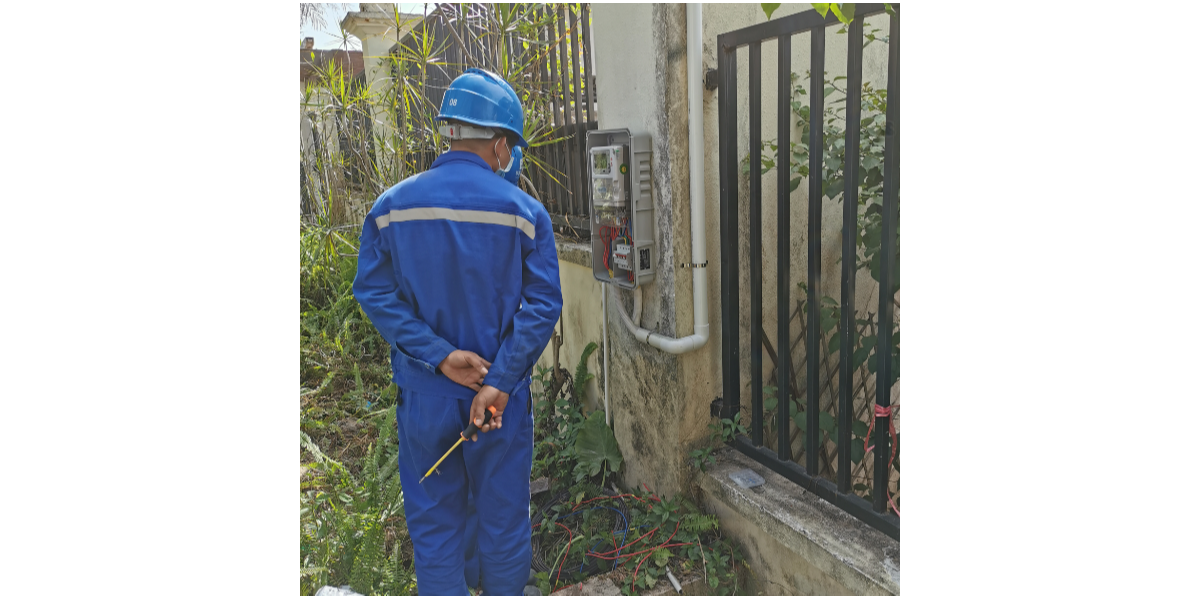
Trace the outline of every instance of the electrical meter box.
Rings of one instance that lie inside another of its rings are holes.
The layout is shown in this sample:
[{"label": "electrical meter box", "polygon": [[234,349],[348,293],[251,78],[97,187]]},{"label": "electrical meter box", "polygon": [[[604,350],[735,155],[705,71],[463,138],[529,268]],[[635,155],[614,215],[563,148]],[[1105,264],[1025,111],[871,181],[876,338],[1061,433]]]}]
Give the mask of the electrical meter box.
[{"label": "electrical meter box", "polygon": [[590,195],[592,263],[594,277],[599,281],[612,283],[622,288],[632,289],[652,281],[657,258],[654,245],[654,207],[652,197],[650,136],[646,134],[631,134],[628,129],[589,131],[586,139]]}]

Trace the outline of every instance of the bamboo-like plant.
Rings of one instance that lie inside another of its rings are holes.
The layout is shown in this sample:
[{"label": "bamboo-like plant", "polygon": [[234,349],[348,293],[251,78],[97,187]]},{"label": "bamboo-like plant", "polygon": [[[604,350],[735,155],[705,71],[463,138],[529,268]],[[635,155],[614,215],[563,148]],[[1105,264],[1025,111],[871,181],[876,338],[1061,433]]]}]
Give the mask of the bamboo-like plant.
[{"label": "bamboo-like plant", "polygon": [[[534,149],[566,139],[556,133],[551,111],[564,112],[572,108],[573,87],[541,75],[580,62],[581,58],[552,53],[564,38],[574,33],[566,22],[559,23],[566,11],[583,14],[577,5],[521,4],[427,4],[428,16],[409,28],[411,18],[394,7],[390,17],[397,40],[387,56],[364,56],[365,63],[380,66],[375,82],[355,78],[336,61],[317,66],[301,100],[314,140],[303,140],[302,167],[302,194],[307,198],[306,223],[330,231],[327,250],[348,251],[335,234],[337,226],[358,225],[373,198],[404,178],[427,169],[433,158],[449,148],[438,132],[435,120],[446,85],[467,68],[476,67],[496,72],[513,86],[525,109],[525,137]],[[525,153],[526,173],[541,172],[547,180],[562,184],[566,176],[532,152]],[[526,175],[523,187],[537,198],[541,196]],[[349,39],[343,31],[344,47],[349,48]]]}]

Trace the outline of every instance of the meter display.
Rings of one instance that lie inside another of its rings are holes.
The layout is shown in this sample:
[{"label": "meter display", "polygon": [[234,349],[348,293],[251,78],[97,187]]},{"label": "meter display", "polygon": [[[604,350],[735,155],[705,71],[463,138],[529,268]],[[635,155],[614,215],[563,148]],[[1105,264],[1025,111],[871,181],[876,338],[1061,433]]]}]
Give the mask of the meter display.
[{"label": "meter display", "polygon": [[626,176],[622,171],[628,171],[617,167],[624,165],[625,150],[623,146],[606,146],[590,149],[591,161],[591,173],[593,202],[596,206],[609,208],[625,207],[628,201],[625,183]]},{"label": "meter display", "polygon": [[610,173],[610,169],[609,152],[593,152],[593,173],[600,174],[606,174]]}]

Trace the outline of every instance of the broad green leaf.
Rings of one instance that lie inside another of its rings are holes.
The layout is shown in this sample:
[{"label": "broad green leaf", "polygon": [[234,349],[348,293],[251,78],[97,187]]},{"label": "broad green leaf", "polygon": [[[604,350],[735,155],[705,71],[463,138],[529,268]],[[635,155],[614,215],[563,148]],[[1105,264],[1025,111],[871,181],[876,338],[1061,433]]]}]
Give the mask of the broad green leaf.
[{"label": "broad green leaf", "polygon": [[852,432],[861,438],[865,438],[868,433],[868,426],[864,423],[860,421],[854,421],[852,424]]},{"label": "broad green leaf", "polygon": [[768,411],[775,410],[777,406],[778,402],[777,398],[771,396],[767,396],[763,398],[763,406],[764,410]]},{"label": "broad green leaf", "polygon": [[828,413],[820,412],[818,417],[820,430],[828,432],[836,430],[834,418]]},{"label": "broad green leaf", "polygon": [[831,87],[826,87],[824,91],[824,97],[828,97],[830,95],[835,91],[836,91],[835,88]]},{"label": "broad green leaf", "polygon": [[843,192],[844,183],[843,179],[838,178],[827,183],[826,189],[824,195],[832,199]]},{"label": "broad green leaf", "polygon": [[867,358],[872,349],[869,345],[858,349],[853,353],[852,364],[855,369],[859,368]]},{"label": "broad green leaf", "polygon": [[829,11],[831,5],[827,3],[814,3],[810,5],[823,17],[826,17]]},{"label": "broad green leaf", "polygon": [[794,192],[798,187],[803,180],[803,177],[795,177],[790,182],[790,191]]},{"label": "broad green leaf", "polygon": [[807,422],[806,411],[797,411],[792,414],[792,420],[800,430],[802,434],[805,430],[806,432]]},{"label": "broad green leaf", "polygon": [[840,21],[848,25],[854,18],[856,9],[856,5],[852,3],[845,3],[840,5],[840,12],[835,10],[835,14],[838,16]]},{"label": "broad green leaf", "polygon": [[863,444],[858,440],[853,440],[850,446],[850,455],[853,463],[860,463],[865,455]]},{"label": "broad green leaf", "polygon": [[587,468],[591,476],[599,474],[605,461],[607,461],[609,472],[617,472],[621,467],[623,460],[614,435],[612,431],[605,422],[603,411],[596,410],[590,415],[580,428],[576,441],[575,450],[581,464]]},{"label": "broad green leaf", "polygon": [[671,556],[671,552],[665,548],[661,548],[654,552],[652,559],[657,566],[661,568],[666,566],[670,560]]},{"label": "broad green leaf", "polygon": [[769,20],[772,16],[773,12],[782,5],[779,3],[762,3],[761,6],[763,11]]}]

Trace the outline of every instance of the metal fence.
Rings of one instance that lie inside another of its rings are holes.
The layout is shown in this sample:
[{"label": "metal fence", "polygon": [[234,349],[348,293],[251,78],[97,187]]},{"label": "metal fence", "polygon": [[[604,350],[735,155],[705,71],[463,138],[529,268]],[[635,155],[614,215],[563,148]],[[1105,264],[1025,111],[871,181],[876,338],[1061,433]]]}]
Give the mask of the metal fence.
[{"label": "metal fence", "polygon": [[[883,4],[859,4],[848,34],[845,128],[842,205],[841,291],[836,332],[839,350],[837,365],[836,424],[820,423],[822,324],[821,247],[823,184],[825,114],[825,28],[840,24],[832,13],[824,17],[814,10],[775,19],[718,36],[718,82],[721,245],[722,251],[721,277],[723,394],[713,411],[737,421],[741,410],[739,296],[738,49],[748,48],[749,146],[749,257],[751,412],[749,436],[738,435],[733,444],[737,449],[895,539],[899,539],[899,513],[888,497],[889,468],[895,463],[891,435],[891,392],[898,368],[893,326],[894,293],[898,286],[899,154],[899,5],[890,11],[881,215],[878,280],[879,296],[874,351],[875,395],[869,416],[875,435],[862,436],[874,443],[872,503],[857,494],[851,484],[853,396],[855,361],[848,356],[860,339],[855,301],[860,214],[859,186],[851,184],[861,180],[860,152],[864,19],[887,10]],[[791,167],[791,112],[794,100],[792,86],[792,36],[806,32],[810,34],[809,98],[807,154],[808,204],[808,269],[803,303],[806,371],[803,386],[795,385],[792,370],[790,274],[791,257],[790,194],[797,181]],[[763,331],[762,258],[762,159],[757,149],[762,146],[761,44],[776,39],[778,54],[778,181],[777,280],[778,320],[774,353]],[[775,360],[778,397],[773,415],[778,441],[764,440],[763,345]],[[836,462],[827,458],[827,472],[835,472],[836,482],[821,476],[820,461],[827,444],[836,444]],[[789,397],[794,394],[806,413],[794,432]],[[792,439],[802,434],[803,465],[793,460]],[[837,431],[826,443],[821,432]],[[834,378],[827,374],[830,390]]]},{"label": "metal fence", "polygon": [[[481,13],[495,8],[474,4],[440,5],[438,13],[425,18],[422,33],[440,57],[436,69],[410,64],[408,76],[418,78],[417,69],[428,68],[419,78],[424,82],[424,94],[430,106],[439,106],[447,86],[470,65],[488,65],[500,45],[519,62],[524,63],[531,57],[539,57],[525,82],[533,94],[525,107],[527,128],[535,111],[549,127],[548,139],[553,141],[530,148],[524,172],[532,183],[537,195],[550,213],[557,229],[581,237],[589,236],[584,143],[587,131],[597,129],[595,84],[591,44],[590,4],[546,4],[534,9],[534,39],[523,39],[516,31],[503,36],[487,32]],[[410,34],[399,43],[412,46],[420,43]],[[534,167],[535,161],[545,168]],[[464,39],[476,43],[461,43]]]}]

